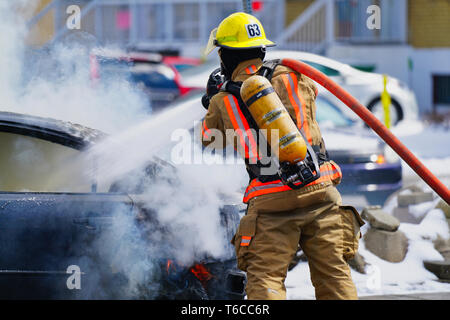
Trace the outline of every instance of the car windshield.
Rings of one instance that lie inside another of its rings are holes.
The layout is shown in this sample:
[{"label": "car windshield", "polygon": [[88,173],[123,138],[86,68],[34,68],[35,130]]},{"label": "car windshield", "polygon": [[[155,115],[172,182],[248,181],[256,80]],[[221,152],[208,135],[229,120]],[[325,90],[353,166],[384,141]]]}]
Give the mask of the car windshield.
[{"label": "car windshield", "polygon": [[300,60],[320,71],[326,75],[329,76],[338,76],[340,75],[339,71],[336,70],[332,68],[325,66],[322,64],[317,63],[301,59],[303,60]]},{"label": "car windshield", "polygon": [[342,127],[349,126],[353,125],[353,121],[349,118],[337,107],[331,103],[326,99],[322,97],[318,96],[316,100],[316,118],[318,122],[321,126],[330,127]]},{"label": "car windshield", "polygon": [[128,74],[131,66],[132,66],[132,62],[123,59],[104,57],[98,57],[99,69],[100,73],[100,77],[103,78],[115,77],[124,73]]},{"label": "car windshield", "polygon": [[182,63],[177,63],[173,64],[173,65],[178,72],[182,72],[194,67],[196,66],[194,64]]},{"label": "car windshield", "polygon": [[150,88],[177,89],[176,83],[173,77],[173,71],[171,75],[171,73],[166,71],[162,65],[157,67],[150,67],[147,69],[137,69],[132,71],[130,79],[135,83],[143,83],[145,87]]}]

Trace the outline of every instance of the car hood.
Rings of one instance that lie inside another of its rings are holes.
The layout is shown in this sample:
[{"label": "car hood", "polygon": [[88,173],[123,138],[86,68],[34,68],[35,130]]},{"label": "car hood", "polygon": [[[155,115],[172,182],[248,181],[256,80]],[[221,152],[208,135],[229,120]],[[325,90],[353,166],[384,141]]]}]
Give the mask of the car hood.
[{"label": "car hood", "polygon": [[327,150],[333,154],[340,153],[353,153],[351,154],[359,153],[363,154],[380,152],[383,148],[383,143],[374,133],[364,128],[355,126],[344,128],[332,128],[334,129],[321,128],[322,135],[324,139]]},{"label": "car hood", "polygon": [[[348,81],[352,81],[353,78],[357,84],[378,83],[382,84],[383,75],[381,74],[359,70],[349,65],[324,56],[303,52],[279,50],[273,50],[267,52],[265,60],[290,58],[292,59],[315,63],[322,65],[326,67],[334,69],[338,71],[345,77],[349,77]],[[397,78],[389,77],[390,80],[397,81]],[[332,76],[330,78],[336,78],[338,77]]]},{"label": "car hood", "polygon": [[95,143],[106,136],[106,134],[98,130],[69,122],[48,118],[9,112],[0,112],[0,131],[20,134],[35,137],[77,149],[82,149]]},{"label": "car hood", "polygon": [[[365,72],[353,69],[351,73],[344,74],[345,84],[350,85],[361,85],[374,84],[381,88],[383,85],[383,75],[376,73]],[[390,76],[388,78],[388,87],[395,84],[398,84],[398,79]]]}]

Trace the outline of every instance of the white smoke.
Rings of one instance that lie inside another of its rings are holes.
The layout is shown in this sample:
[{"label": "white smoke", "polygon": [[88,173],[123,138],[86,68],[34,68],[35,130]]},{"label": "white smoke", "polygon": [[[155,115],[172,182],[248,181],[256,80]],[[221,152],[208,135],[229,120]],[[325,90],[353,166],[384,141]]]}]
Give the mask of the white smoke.
[{"label": "white smoke", "polygon": [[195,258],[200,258],[206,255],[211,257],[220,258],[229,254],[226,250],[228,243],[231,239],[226,238],[225,229],[221,226],[219,212],[221,207],[226,204],[235,204],[239,202],[242,195],[236,192],[245,184],[246,173],[243,166],[208,165],[208,166],[191,164],[193,165],[177,165],[176,171],[172,173],[171,180],[154,184],[150,184],[144,193],[144,197],[147,206],[155,206],[158,210],[158,220],[165,226],[171,230],[173,246],[180,249],[176,251],[176,259],[183,264],[193,263]]},{"label": "white smoke", "polygon": [[21,61],[23,57],[24,49],[24,39],[26,31],[23,15],[19,15],[18,12],[28,7],[28,3],[32,7],[31,1],[23,1],[0,1],[0,88],[0,102],[3,106],[12,104],[16,97],[13,95],[18,92],[17,89],[20,83],[20,77],[22,69],[22,65]]},{"label": "white smoke", "polygon": [[30,81],[25,89],[25,93],[11,111],[55,118],[80,124],[112,134],[124,129],[149,116],[150,109],[144,96],[131,86],[129,82],[122,78],[118,77],[106,79],[99,85],[89,82],[89,57],[86,49],[75,45],[71,47],[57,46],[52,53],[58,65],[63,67],[59,70],[60,74],[56,83],[54,79],[44,79],[42,74]]},{"label": "white smoke", "polygon": [[133,88],[124,76],[102,79],[101,84],[96,85],[90,77],[90,66],[89,58],[95,39],[81,31],[78,36],[69,37],[63,42],[48,48],[35,49],[26,46],[25,42],[27,34],[26,20],[24,10],[29,11],[35,6],[36,1],[0,1],[0,110],[53,118],[80,124],[110,133],[114,133],[138,122],[149,116],[151,110],[144,94]]}]

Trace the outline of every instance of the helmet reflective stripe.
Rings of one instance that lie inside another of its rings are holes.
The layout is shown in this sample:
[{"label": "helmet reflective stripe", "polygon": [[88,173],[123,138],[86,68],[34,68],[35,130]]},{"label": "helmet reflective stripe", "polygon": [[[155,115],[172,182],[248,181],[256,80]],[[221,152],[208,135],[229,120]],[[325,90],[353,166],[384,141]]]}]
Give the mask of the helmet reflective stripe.
[{"label": "helmet reflective stripe", "polygon": [[232,41],[238,41],[238,38],[235,36],[224,36],[226,37],[217,38],[216,40],[218,44],[227,42]]}]

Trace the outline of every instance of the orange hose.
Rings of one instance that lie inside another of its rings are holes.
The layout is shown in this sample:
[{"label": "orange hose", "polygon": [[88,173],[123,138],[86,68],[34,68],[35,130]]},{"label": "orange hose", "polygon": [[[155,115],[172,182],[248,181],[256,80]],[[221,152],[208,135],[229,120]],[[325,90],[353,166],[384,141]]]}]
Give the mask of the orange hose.
[{"label": "orange hose", "polygon": [[305,63],[292,59],[282,59],[282,65],[286,66],[314,80],[332,93],[350,108],[389,145],[431,188],[445,201],[450,205],[450,190],[427,168],[424,165],[413,153],[380,122],[366,107],[359,102],[345,90],[321,72],[317,70]]}]

